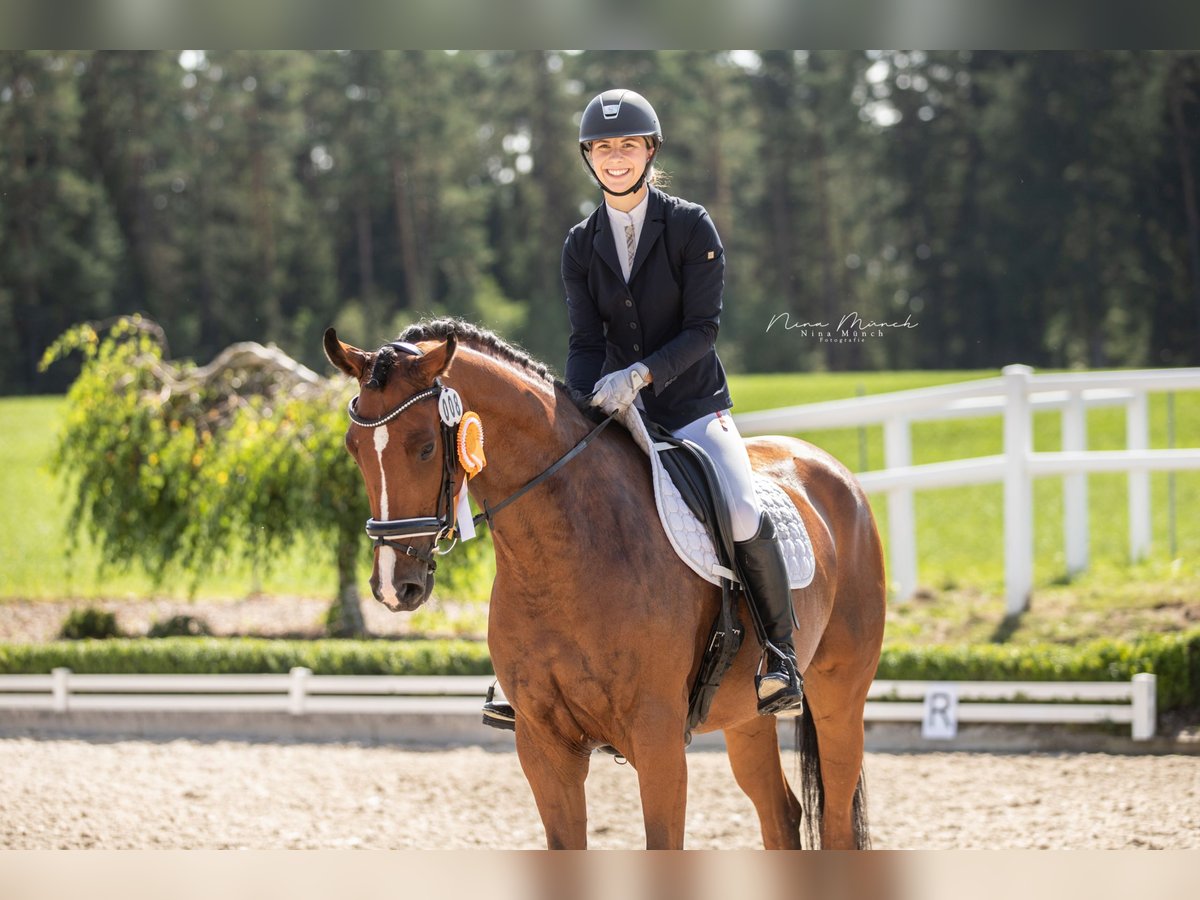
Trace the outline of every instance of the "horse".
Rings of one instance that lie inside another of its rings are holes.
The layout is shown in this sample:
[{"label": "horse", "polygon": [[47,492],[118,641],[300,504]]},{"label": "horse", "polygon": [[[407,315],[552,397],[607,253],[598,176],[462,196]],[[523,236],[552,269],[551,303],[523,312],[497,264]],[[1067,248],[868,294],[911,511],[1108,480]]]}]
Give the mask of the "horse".
[{"label": "horse", "polygon": [[[517,714],[514,742],[551,848],[582,849],[588,844],[585,783],[592,751],[608,745],[636,769],[648,849],[683,848],[687,781],[685,737],[689,697],[721,599],[720,588],[700,578],[678,558],[658,522],[648,461],[623,428],[608,428],[581,453],[504,509],[497,508],[582,441],[594,429],[584,404],[543,365],[491,332],[457,319],[438,319],[409,326],[397,341],[371,352],[341,342],[331,327],[323,343],[329,362],[360,383],[344,443],[362,473],[375,521],[412,517],[406,534],[421,544],[377,539],[370,584],[374,597],[394,612],[417,609],[433,590],[433,557],[466,474],[451,451],[436,397],[452,387],[486,430],[486,465],[466,486],[492,528],[496,571],[490,602],[487,640],[496,678]],[[805,709],[796,722],[802,804],[785,778],[775,717],[757,715],[754,677],[761,658],[758,642],[744,641],[697,732],[722,730],[734,778],[756,808],[764,848],[864,849],[870,846],[862,770],[864,705],[881,652],[885,606],[885,579],[881,542],[867,498],[851,473],[833,457],[801,439],[769,436],[746,441],[753,467],[780,485],[798,509],[810,536],[816,565],[811,585],[793,592],[797,660],[806,682]],[[738,608],[744,628],[751,621],[744,602]]]}]

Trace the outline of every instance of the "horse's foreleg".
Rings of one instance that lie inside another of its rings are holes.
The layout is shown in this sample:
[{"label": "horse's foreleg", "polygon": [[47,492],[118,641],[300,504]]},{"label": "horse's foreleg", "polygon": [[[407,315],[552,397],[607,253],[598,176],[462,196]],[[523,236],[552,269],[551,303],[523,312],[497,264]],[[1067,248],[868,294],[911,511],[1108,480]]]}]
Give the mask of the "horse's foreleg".
[{"label": "horse's foreleg", "polygon": [[687,764],[681,730],[677,735],[674,729],[664,729],[659,722],[657,727],[645,729],[640,737],[634,736],[634,746],[628,756],[638,773],[640,794],[643,810],[647,849],[682,849],[684,844],[684,831],[687,795]]},{"label": "horse's foreleg", "polygon": [[519,760],[534,797],[545,830],[548,849],[587,849],[587,815],[584,785],[589,767],[590,753],[579,748],[569,746],[555,736],[544,732],[532,732],[519,723],[516,734],[516,746]]},{"label": "horse's foreleg", "polygon": [[786,781],[780,757],[776,718],[763,716],[724,730],[731,768],[738,784],[754,804],[759,817],[764,847],[768,849],[801,849],[799,827],[801,816],[800,804]]}]

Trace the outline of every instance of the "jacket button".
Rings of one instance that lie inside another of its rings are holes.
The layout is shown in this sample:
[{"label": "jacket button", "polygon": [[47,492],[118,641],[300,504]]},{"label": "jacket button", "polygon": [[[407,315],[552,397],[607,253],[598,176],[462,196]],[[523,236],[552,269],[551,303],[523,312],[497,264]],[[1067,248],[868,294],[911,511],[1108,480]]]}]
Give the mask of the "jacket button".
[{"label": "jacket button", "polygon": [[625,305],[628,307],[632,307],[632,300],[626,297],[625,301]]},{"label": "jacket button", "polygon": [[640,352],[640,347],[637,343],[633,344],[633,350],[636,352]]},{"label": "jacket button", "polygon": [[637,329],[637,326],[638,327],[636,322],[630,322],[630,328],[633,329]]}]

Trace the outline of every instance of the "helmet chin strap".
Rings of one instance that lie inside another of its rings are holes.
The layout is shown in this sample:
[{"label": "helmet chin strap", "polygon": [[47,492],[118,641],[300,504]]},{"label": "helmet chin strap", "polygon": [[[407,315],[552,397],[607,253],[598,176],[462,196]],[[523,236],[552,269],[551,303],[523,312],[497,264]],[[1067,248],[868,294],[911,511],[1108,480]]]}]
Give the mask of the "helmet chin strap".
[{"label": "helmet chin strap", "polygon": [[626,196],[639,190],[643,185],[653,161],[653,156],[648,160],[638,181],[630,188],[624,191],[620,192],[613,191],[606,187],[595,171],[586,152],[581,145],[580,151],[586,166],[594,179],[603,192],[615,197]]}]

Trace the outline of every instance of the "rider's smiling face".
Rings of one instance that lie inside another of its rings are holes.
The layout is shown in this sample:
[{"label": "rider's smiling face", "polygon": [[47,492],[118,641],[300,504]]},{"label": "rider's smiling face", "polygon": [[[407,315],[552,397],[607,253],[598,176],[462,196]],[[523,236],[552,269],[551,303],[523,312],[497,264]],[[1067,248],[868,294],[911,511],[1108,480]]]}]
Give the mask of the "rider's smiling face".
[{"label": "rider's smiling face", "polygon": [[605,187],[614,192],[624,191],[633,186],[645,171],[653,156],[653,152],[646,138],[640,135],[595,140],[591,145],[590,156],[593,168]]}]

